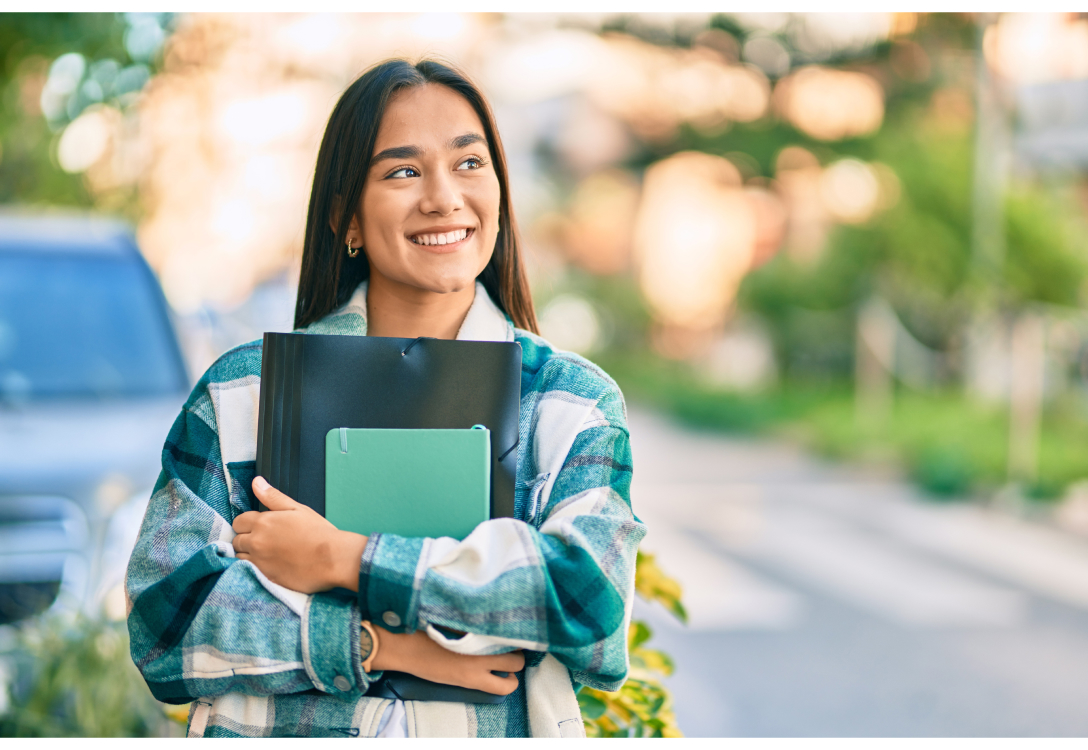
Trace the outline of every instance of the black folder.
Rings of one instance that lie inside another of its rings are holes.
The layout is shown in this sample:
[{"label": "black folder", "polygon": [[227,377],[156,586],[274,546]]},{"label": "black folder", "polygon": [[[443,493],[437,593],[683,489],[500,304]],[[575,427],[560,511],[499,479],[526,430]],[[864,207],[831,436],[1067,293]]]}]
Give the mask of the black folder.
[{"label": "black folder", "polygon": [[[325,515],[326,434],[333,428],[438,429],[467,429],[479,424],[490,429],[491,482],[490,518],[513,517],[518,437],[522,352],[518,343],[507,343],[308,334],[264,333],[259,404],[256,473],[285,494]],[[500,703],[507,697],[429,681],[411,675],[387,670],[366,695],[411,700]]]},{"label": "black folder", "polygon": [[491,436],[491,517],[513,517],[518,436],[522,354],[518,343],[395,338],[270,332],[264,333],[258,425],[256,471],[274,487],[323,515],[325,510],[325,437],[333,428],[468,429],[479,423],[489,428]]}]

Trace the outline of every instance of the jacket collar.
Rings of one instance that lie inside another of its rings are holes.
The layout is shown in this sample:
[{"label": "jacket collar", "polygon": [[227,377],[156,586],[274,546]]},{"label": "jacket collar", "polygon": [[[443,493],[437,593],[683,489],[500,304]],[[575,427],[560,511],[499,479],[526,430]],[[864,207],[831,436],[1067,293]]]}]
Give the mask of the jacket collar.
[{"label": "jacket collar", "polygon": [[[514,341],[514,326],[507,317],[492,300],[481,282],[476,282],[474,300],[456,336],[457,340],[508,342]],[[368,281],[364,280],[358,287],[348,302],[343,307],[304,329],[307,333],[357,335],[367,335],[367,313],[366,298]]]}]

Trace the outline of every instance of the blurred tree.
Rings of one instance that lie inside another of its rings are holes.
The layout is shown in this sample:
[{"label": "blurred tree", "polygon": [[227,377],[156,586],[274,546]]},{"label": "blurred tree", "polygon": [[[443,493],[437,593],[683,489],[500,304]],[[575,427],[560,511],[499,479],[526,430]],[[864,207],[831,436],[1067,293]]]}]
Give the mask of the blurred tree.
[{"label": "blurred tree", "polygon": [[[165,14],[66,13],[2,13],[0,21],[0,204],[54,204],[90,207],[94,202],[81,175],[65,172],[57,162],[56,147],[63,128],[89,106],[105,103],[122,110],[133,103],[137,94],[157,68],[158,54],[173,17]],[[53,83],[46,98],[42,93]]]},{"label": "blurred tree", "polygon": [[[779,360],[787,376],[848,378],[852,375],[856,307],[875,292],[889,300],[909,330],[925,344],[942,350],[954,346],[972,317],[986,307],[1009,313],[1033,303],[1076,305],[1088,273],[1088,244],[1075,198],[1038,181],[1022,179],[1007,197],[1004,217],[1007,251],[996,277],[985,274],[972,259],[971,232],[974,107],[973,96],[975,21],[967,14],[931,14],[923,17],[914,33],[853,52],[838,53],[820,62],[843,69],[864,70],[879,80],[885,92],[884,125],[871,136],[824,143],[805,134],[783,119],[773,116],[751,124],[735,123],[723,133],[709,134],[685,126],[675,142],[647,146],[632,158],[632,167],[642,167],[674,152],[691,149],[726,155],[738,153],[751,157],[763,181],[776,179],[775,162],[786,146],[800,146],[815,155],[824,168],[842,158],[855,158],[888,166],[896,177],[898,198],[894,205],[859,224],[835,225],[815,261],[800,261],[783,252],[744,279],[737,306],[759,313],[771,324]],[[718,16],[710,24],[744,42],[745,32],[730,16]],[[789,48],[792,19],[775,38]],[[805,54],[790,47],[796,65],[806,62]]]},{"label": "blurred tree", "polygon": [[[747,278],[741,292],[740,306],[759,312],[775,327],[778,348],[787,370],[817,349],[841,376],[851,373],[855,307],[876,291],[888,298],[912,333],[930,347],[949,349],[984,300],[995,298],[1002,311],[1014,311],[1034,302],[1075,306],[1088,274],[1088,244],[1071,199],[1037,184],[1023,183],[1006,198],[1005,220],[1007,254],[998,279],[984,278],[972,263],[970,235],[971,199],[971,144],[968,133],[937,133],[921,115],[886,125],[872,145],[873,156],[896,171],[902,188],[898,204],[865,225],[837,227],[819,261],[810,267],[782,254]],[[822,334],[815,340],[807,322],[818,320]],[[997,289],[984,289],[996,281]]]},{"label": "blurred tree", "polygon": [[88,57],[123,55],[124,21],[116,14],[96,13],[0,13],[0,98],[0,203],[44,203],[89,206],[92,202],[80,176],[69,174],[60,169],[55,157],[56,138],[43,115],[40,101],[52,61],[64,53],[76,52]]}]

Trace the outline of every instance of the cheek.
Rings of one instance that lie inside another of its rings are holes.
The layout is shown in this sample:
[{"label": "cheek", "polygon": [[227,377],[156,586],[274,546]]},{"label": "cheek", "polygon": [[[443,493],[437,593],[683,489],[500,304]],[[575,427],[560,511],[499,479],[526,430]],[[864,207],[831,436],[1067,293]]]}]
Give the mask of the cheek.
[{"label": "cheek", "polygon": [[494,221],[495,225],[498,226],[499,208],[501,196],[501,189],[496,176],[488,185],[488,204],[490,208],[490,216]]},{"label": "cheek", "polygon": [[387,251],[386,247],[400,237],[403,225],[401,218],[404,213],[403,198],[392,191],[375,191],[371,194],[369,190],[362,203],[363,232],[368,252],[383,253]]},{"label": "cheek", "polygon": [[486,232],[494,234],[498,231],[501,192],[497,177],[491,180],[482,182],[473,193],[473,201],[476,207],[476,211],[481,221],[481,225]]}]

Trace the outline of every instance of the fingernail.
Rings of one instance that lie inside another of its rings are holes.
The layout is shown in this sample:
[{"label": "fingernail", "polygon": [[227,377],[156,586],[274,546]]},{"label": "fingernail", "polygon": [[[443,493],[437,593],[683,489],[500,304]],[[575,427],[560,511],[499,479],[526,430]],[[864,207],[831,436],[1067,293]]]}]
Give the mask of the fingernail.
[{"label": "fingernail", "polygon": [[270,487],[269,483],[261,476],[256,476],[253,482],[256,490],[260,491],[264,491]]}]

